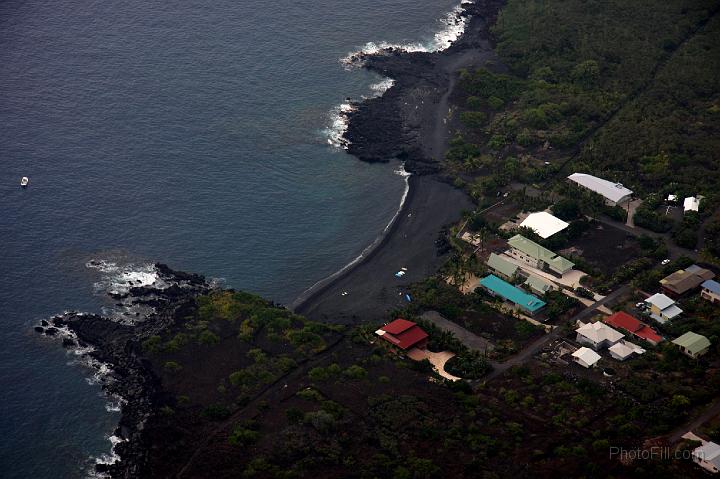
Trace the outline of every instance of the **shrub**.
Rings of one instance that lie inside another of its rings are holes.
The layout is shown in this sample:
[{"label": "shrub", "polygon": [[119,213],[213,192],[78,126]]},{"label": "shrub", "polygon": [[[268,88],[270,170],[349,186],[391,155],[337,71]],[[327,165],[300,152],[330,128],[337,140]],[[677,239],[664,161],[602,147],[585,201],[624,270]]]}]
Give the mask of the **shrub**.
[{"label": "shrub", "polygon": [[450,359],[445,365],[445,370],[449,373],[463,378],[474,379],[480,378],[492,369],[490,363],[478,351],[466,351]]},{"label": "shrub", "polygon": [[477,96],[469,96],[467,99],[466,104],[469,109],[474,110],[478,110],[482,108],[483,106],[483,99]]},{"label": "shrub", "polygon": [[321,394],[316,390],[312,388],[306,388],[296,393],[297,396],[305,400],[312,401],[321,401],[323,398]]},{"label": "shrub", "polygon": [[485,124],[487,120],[487,116],[484,112],[478,111],[467,111],[460,113],[459,117],[461,122],[466,126],[470,128],[481,128]]},{"label": "shrub", "polygon": [[229,443],[233,445],[248,445],[257,442],[260,436],[260,432],[243,425],[239,425],[235,427],[228,440]]},{"label": "shrub", "polygon": [[488,99],[488,104],[491,108],[495,110],[499,110],[504,104],[504,102],[502,99],[495,96],[490,96]]},{"label": "shrub", "polygon": [[367,375],[367,371],[362,367],[358,365],[352,365],[346,369],[343,373],[346,377],[357,380],[365,378]]},{"label": "shrub", "polygon": [[310,425],[319,432],[323,433],[327,433],[335,429],[337,422],[334,416],[330,413],[323,410],[307,413],[305,415],[305,423]]},{"label": "shrub", "polygon": [[161,343],[161,337],[157,335],[153,335],[146,340],[142,342],[142,347],[143,351],[150,352],[154,353],[159,351]]},{"label": "shrub", "polygon": [[198,340],[200,344],[209,345],[213,345],[219,343],[219,337],[212,332],[208,330],[204,330],[199,336]]}]

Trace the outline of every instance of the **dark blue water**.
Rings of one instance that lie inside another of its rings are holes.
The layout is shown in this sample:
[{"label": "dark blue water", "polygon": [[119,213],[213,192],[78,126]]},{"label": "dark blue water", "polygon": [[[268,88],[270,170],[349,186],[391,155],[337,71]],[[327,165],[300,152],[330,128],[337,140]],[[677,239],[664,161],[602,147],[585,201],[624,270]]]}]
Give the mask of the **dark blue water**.
[{"label": "dark blue water", "polygon": [[[438,21],[457,4],[457,0],[309,0],[277,2],[216,0],[209,2],[127,0],[99,2],[32,0],[0,1],[0,345],[0,476],[7,478],[85,477],[90,463],[110,450],[107,439],[119,416],[108,412],[99,387],[87,383],[89,373],[55,343],[30,332],[36,321],[67,309],[99,311],[103,303],[93,287],[98,275],[84,266],[91,259],[142,262],[158,261],[225,280],[225,284],[289,302],[310,285],[346,264],[377,236],[397,209],[405,183],[393,170],[397,165],[366,165],[327,144],[332,110],[349,97],[374,94],[371,85],[383,79],[364,71],[344,69],[339,59],[369,41],[433,44],[433,33],[443,27]],[[29,175],[30,187],[21,191],[18,180]]]}]

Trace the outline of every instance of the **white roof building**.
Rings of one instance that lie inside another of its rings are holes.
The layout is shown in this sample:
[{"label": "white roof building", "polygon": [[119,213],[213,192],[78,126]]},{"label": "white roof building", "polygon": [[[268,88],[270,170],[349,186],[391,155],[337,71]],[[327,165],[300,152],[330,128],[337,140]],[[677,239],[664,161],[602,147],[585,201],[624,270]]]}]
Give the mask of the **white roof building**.
[{"label": "white roof building", "polygon": [[710,472],[716,473],[720,472],[720,445],[710,441],[703,444],[703,445],[693,450],[692,455],[693,461],[705,469]]},{"label": "white roof building", "polygon": [[541,237],[545,239],[561,231],[569,226],[569,223],[562,220],[547,212],[543,211],[541,212],[530,213],[520,225],[522,227],[527,227],[533,230]]},{"label": "white roof building", "polygon": [[579,185],[605,197],[610,202],[614,204],[623,203],[631,198],[633,191],[625,187],[620,183],[616,183],[584,173],[574,173],[568,176],[568,179]]},{"label": "white roof building", "polygon": [[698,212],[699,211],[699,207],[700,201],[703,197],[688,197],[684,199],[684,204],[683,202],[684,210],[685,212],[692,211]]},{"label": "white roof building", "polygon": [[598,322],[585,324],[576,329],[577,336],[576,340],[579,342],[590,345],[595,349],[599,349],[605,347],[612,346],[623,338],[624,334],[614,329],[601,321],[596,321]]},{"label": "white roof building", "polygon": [[620,340],[620,341],[608,348],[610,354],[615,360],[623,361],[628,358],[634,354],[640,355],[646,352],[644,349],[634,344],[624,340]]},{"label": "white roof building", "polygon": [[650,316],[654,319],[662,324],[673,319],[683,313],[683,310],[676,305],[674,300],[667,296],[661,293],[657,293],[646,299],[645,302],[650,305]]},{"label": "white roof building", "polygon": [[666,201],[673,202],[677,201],[678,198],[676,194],[669,194]]},{"label": "white roof building", "polygon": [[656,307],[661,310],[665,309],[675,304],[675,301],[669,297],[661,293],[657,293],[645,300],[645,302]]},{"label": "white roof building", "polygon": [[601,358],[601,356],[591,349],[585,347],[581,347],[572,354],[573,359],[579,364],[584,367],[587,368],[593,367]]}]

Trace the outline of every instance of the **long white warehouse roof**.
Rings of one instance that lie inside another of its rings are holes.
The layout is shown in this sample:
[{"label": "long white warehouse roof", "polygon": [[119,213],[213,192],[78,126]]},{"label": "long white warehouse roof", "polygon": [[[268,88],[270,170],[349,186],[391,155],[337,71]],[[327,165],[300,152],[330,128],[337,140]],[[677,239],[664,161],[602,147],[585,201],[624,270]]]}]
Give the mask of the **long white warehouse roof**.
[{"label": "long white warehouse roof", "polygon": [[633,191],[625,187],[619,183],[614,183],[610,181],[587,174],[581,173],[573,173],[567,177],[572,181],[603,196],[608,199],[616,203],[628,198],[632,195]]},{"label": "long white warehouse roof", "polygon": [[543,211],[532,213],[519,225],[522,227],[527,227],[533,230],[541,237],[545,239],[568,227],[570,224],[562,220],[549,213]]}]

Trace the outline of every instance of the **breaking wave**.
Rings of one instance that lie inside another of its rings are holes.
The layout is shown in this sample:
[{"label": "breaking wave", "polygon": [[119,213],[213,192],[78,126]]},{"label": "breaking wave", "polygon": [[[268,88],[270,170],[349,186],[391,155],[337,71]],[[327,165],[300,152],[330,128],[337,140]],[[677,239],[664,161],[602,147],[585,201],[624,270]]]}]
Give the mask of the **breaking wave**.
[{"label": "breaking wave", "polygon": [[383,78],[380,82],[372,84],[370,88],[376,96],[381,96],[395,84],[395,80],[391,78]]},{"label": "breaking wave", "polygon": [[326,128],[324,132],[327,138],[328,144],[339,149],[347,149],[349,142],[345,139],[344,135],[348,127],[348,114],[357,109],[351,103],[343,103],[332,110],[330,114],[330,125]]},{"label": "breaking wave", "polygon": [[[400,50],[406,52],[433,52],[445,50],[462,35],[465,30],[469,16],[463,14],[465,6],[472,3],[472,0],[464,0],[438,21],[441,25],[438,31],[434,33],[431,40],[425,43],[420,42],[400,44],[385,42],[368,42],[359,50],[350,53],[339,61],[348,69],[361,66],[368,55],[379,55],[394,50]],[[347,150],[349,143],[344,136],[348,126],[348,114],[356,109],[351,103],[346,102],[332,109],[329,116],[329,125],[323,132],[328,144],[335,148]],[[394,80],[389,77],[369,86],[375,97],[381,96],[395,84]]]},{"label": "breaking wave", "polygon": [[426,42],[418,42],[401,44],[397,43],[381,42],[368,42],[360,49],[350,53],[340,60],[347,67],[356,67],[362,65],[364,57],[371,55],[377,55],[392,50],[398,50],[406,52],[435,52],[444,50],[450,47],[463,33],[466,27],[469,16],[463,14],[465,6],[474,2],[468,0],[464,0],[439,20],[440,25],[440,29],[432,35],[432,39]]},{"label": "breaking wave", "polygon": [[[57,316],[50,319],[47,323],[43,323],[43,327],[47,326],[55,329],[55,334],[43,336],[53,340],[72,341],[72,346],[67,346],[67,353],[71,358],[67,365],[81,365],[93,373],[85,379],[88,384],[104,386],[116,380],[113,374],[112,365],[100,361],[89,354],[96,350],[95,348],[80,341],[75,333],[65,325],[58,325],[53,321]],[[97,457],[89,457],[93,465],[87,472],[89,478],[108,478],[108,475],[96,471],[94,465],[101,464],[113,464],[120,459],[115,450],[116,445],[124,440],[112,434],[108,439],[111,444],[109,453],[105,453]],[[125,398],[109,393],[104,387],[102,394],[106,400],[105,409],[109,412],[120,412],[122,407],[126,402]],[[81,317],[86,313],[73,313],[65,311],[60,317],[70,314],[74,314]]]},{"label": "breaking wave", "polygon": [[127,294],[132,287],[151,286],[158,289],[163,289],[169,286],[165,282],[160,279],[154,264],[136,264],[132,263],[124,264],[118,264],[117,262],[94,259],[86,263],[86,267],[92,269],[99,271],[102,279],[94,284],[96,292],[107,294]]}]

